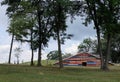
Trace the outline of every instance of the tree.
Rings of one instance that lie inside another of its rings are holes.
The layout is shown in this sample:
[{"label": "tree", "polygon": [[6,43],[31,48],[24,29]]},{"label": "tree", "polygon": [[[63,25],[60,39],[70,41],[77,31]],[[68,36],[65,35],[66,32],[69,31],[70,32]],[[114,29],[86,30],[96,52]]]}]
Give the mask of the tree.
[{"label": "tree", "polygon": [[91,52],[93,47],[94,47],[95,43],[92,42],[96,42],[90,38],[85,38],[87,39],[84,39],[82,43],[78,46],[78,52]]},{"label": "tree", "polygon": [[58,46],[59,60],[59,67],[62,68],[63,68],[62,57],[62,56],[61,52],[62,54],[61,49],[61,44],[63,44],[65,39],[68,38],[66,39],[71,39],[69,38],[73,35],[65,33],[67,25],[66,26],[66,21],[68,10],[68,5],[65,4],[69,3],[69,0],[54,0],[52,4],[53,5],[52,10],[54,19],[53,30],[53,36],[56,41],[57,39]]},{"label": "tree", "polygon": [[[57,50],[56,50],[49,52],[47,56],[47,59],[50,60],[59,60],[59,55]],[[63,54],[62,52],[62,58],[65,59],[63,58],[67,58],[71,56],[73,55],[71,53],[67,53]]]},{"label": "tree", "polygon": [[[119,26],[120,28],[119,19],[120,21],[119,16],[120,16],[119,12],[120,12],[119,8],[120,4],[119,5],[120,1],[118,0],[107,0],[106,2],[108,3],[105,3],[105,1],[99,5],[101,6],[100,10],[105,13],[102,15],[101,16],[103,19],[101,26],[102,26],[104,35],[105,35],[107,41],[107,45],[105,59],[104,69],[107,70],[108,70],[108,61],[110,53],[111,42],[112,36],[113,35],[120,32],[120,29]],[[107,16],[107,20],[106,18]]]},{"label": "tree", "polygon": [[101,38],[101,31],[100,22],[97,20],[101,19],[99,18],[99,14],[97,12],[98,7],[97,9],[98,6],[96,5],[97,3],[97,1],[93,0],[88,1],[90,0],[87,0],[83,1],[82,7],[79,9],[83,12],[81,13],[80,11],[80,14],[82,14],[82,16],[85,16],[85,22],[83,24],[86,26],[91,23],[92,23],[93,20],[94,25],[94,29],[95,27],[97,35],[98,47],[97,45],[98,49],[97,47],[98,51],[97,49],[98,52],[96,52],[100,55],[101,61],[101,69],[103,69],[104,60],[103,57],[101,47],[102,47],[101,44],[101,40],[100,42]]},{"label": "tree", "polygon": [[[50,13],[48,13],[49,7],[46,6],[49,6],[48,1],[36,0],[37,1],[31,0],[32,1],[26,0],[22,0],[24,1],[20,1],[20,2],[15,8],[17,9],[13,10],[16,12],[11,12],[12,8],[14,8],[12,4],[11,4],[10,8],[9,6],[7,12],[9,16],[11,19],[11,25],[8,32],[13,33],[13,25],[15,29],[14,31],[16,40],[18,41],[25,42],[31,42],[31,46],[32,52],[33,54],[33,49],[38,49],[38,66],[41,66],[41,52],[43,48],[47,46],[47,42],[49,41],[51,26],[51,21],[53,17],[50,17]],[[31,65],[33,62],[33,56],[32,54],[31,61]],[[28,37],[31,37],[29,40]],[[17,4],[16,2],[13,3]]]},{"label": "tree", "polygon": [[[101,60],[101,69],[104,70],[108,70],[108,64],[107,66],[108,60],[108,55],[110,51],[110,44],[111,34],[114,27],[114,29],[117,28],[117,30],[119,25],[117,23],[119,19],[119,5],[120,1],[118,0],[107,0],[105,1],[101,0],[103,1],[99,0],[95,1],[96,0],[85,0],[83,7],[84,8],[83,12],[87,13],[84,15],[87,15],[85,21],[84,25],[85,23],[85,25],[89,24],[93,21],[97,34],[98,44],[98,53],[100,54]],[[106,45],[107,45],[106,51],[106,55],[104,59],[101,49],[102,48],[101,46],[101,41],[100,43],[101,35],[100,37],[101,32],[104,36],[106,33],[107,37],[107,41]],[[116,26],[118,27],[115,27]]]},{"label": "tree", "polygon": [[37,10],[37,24],[38,22],[37,27],[38,28],[37,35],[38,35],[37,38],[38,52],[38,59],[37,66],[41,66],[41,57],[42,53],[41,53],[43,48],[48,46],[47,45],[47,44],[50,38],[51,34],[51,30],[53,23],[51,21],[54,19],[52,15],[51,17],[51,12],[53,11],[50,10],[51,6],[50,2],[47,0],[43,1],[45,0],[35,0],[37,1],[33,1],[33,3]]},{"label": "tree", "polygon": [[19,62],[20,54],[21,54],[23,50],[19,47],[14,50],[15,52],[15,54],[14,54],[17,59],[17,64],[19,64]]},{"label": "tree", "polygon": [[[9,0],[4,0],[4,2],[3,0],[1,4],[3,5],[7,5],[6,4],[10,7],[7,8],[7,13],[6,13],[10,18],[11,16],[11,14],[15,12],[15,11],[18,7],[18,2],[19,4],[20,0],[15,1]],[[14,38],[14,33],[12,33],[12,37],[11,42],[9,55],[8,64],[12,63],[11,62],[11,57],[13,44]],[[10,12],[12,13],[9,13]]]},{"label": "tree", "polygon": [[59,59],[59,55],[57,50],[55,50],[50,52],[49,52],[47,56],[47,59],[50,60],[58,60]]},{"label": "tree", "polygon": [[[22,7],[19,9],[14,10],[17,12],[10,15],[12,16],[9,18],[11,18],[11,22],[9,28],[8,27],[8,32],[12,34],[13,33],[14,33],[15,39],[16,40],[22,42],[26,42],[30,43],[31,42],[30,46],[31,46],[32,55],[31,60],[31,65],[33,65],[33,43],[32,45],[33,41],[33,31],[32,33],[34,27],[35,19],[33,16],[35,15],[31,12],[33,8],[30,7],[29,2],[22,1],[19,3],[20,4],[18,5]],[[27,9],[27,7],[31,8],[31,10],[29,9]],[[30,36],[32,38],[27,38]],[[24,8],[24,12],[23,10]]]}]

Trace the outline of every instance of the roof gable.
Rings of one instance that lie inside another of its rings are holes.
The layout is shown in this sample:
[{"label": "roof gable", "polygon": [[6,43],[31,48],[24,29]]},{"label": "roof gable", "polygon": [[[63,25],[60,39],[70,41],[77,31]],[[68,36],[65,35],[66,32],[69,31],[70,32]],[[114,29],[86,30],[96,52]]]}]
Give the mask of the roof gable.
[{"label": "roof gable", "polygon": [[79,53],[75,55],[64,59],[65,60],[77,59],[88,58],[92,58],[99,59],[101,58],[97,55],[95,55],[87,53]]}]

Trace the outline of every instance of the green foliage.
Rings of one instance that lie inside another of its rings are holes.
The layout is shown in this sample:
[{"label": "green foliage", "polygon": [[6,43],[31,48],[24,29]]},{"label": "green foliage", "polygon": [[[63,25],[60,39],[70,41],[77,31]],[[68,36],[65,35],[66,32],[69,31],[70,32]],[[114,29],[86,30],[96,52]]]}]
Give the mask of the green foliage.
[{"label": "green foliage", "polygon": [[[119,9],[120,3],[119,5],[120,1],[118,0],[95,0],[97,1],[93,0],[85,0],[85,4],[83,6],[85,9],[85,11],[84,11],[87,16],[86,15],[85,21],[85,25],[87,25],[93,22],[96,30],[97,31],[98,45],[99,55],[100,53],[102,63],[101,66],[101,67],[103,70],[107,70],[108,68],[108,58],[110,54],[111,41],[111,37],[115,34],[119,33],[120,29],[119,27],[119,23],[120,19],[119,20],[120,14],[119,15],[120,11]],[[100,35],[102,32],[103,36],[105,36],[107,41],[106,43],[106,47],[104,56],[102,55],[101,44],[100,40],[101,36]]]},{"label": "green foliage", "polygon": [[71,56],[73,55],[70,53],[65,53],[62,57],[64,58],[62,59],[70,57]]},{"label": "green foliage", "polygon": [[[7,10],[7,14],[11,20],[10,27],[9,25],[8,31],[9,33],[14,35],[16,40],[18,41],[25,42],[31,42],[32,49],[38,49],[38,56],[41,56],[41,50],[48,46],[48,42],[51,36],[57,39],[59,37],[60,43],[64,44],[64,41],[66,38],[69,39],[73,36],[70,34],[65,33],[67,25],[66,26],[66,21],[68,10],[68,6],[69,0],[52,0],[54,1],[46,0],[19,0],[15,1],[9,0],[11,1],[6,0],[1,4],[7,4],[8,6]],[[38,57],[39,63],[41,57]],[[31,37],[33,38],[30,38]]]},{"label": "green foliage", "polygon": [[120,16],[119,13],[120,12],[119,7],[120,1],[118,0],[109,0],[101,1],[97,0],[97,1],[92,0],[88,1],[90,0],[85,0],[85,4],[88,4],[86,5],[81,6],[84,8],[83,12],[85,12],[87,16],[86,15],[85,23],[84,23],[86,26],[91,23],[92,23],[92,19],[94,21],[95,27],[96,29],[96,25],[98,25],[102,32],[104,33],[106,32],[107,34],[107,32],[111,33],[115,33],[119,31],[120,30],[119,27],[119,19],[120,21],[119,16]]},{"label": "green foliage", "polygon": [[[47,59],[50,60],[58,60],[59,59],[59,55],[57,50],[55,50],[50,52],[49,52],[47,56]],[[71,53],[67,53],[63,54],[62,52],[62,58],[65,59],[63,58],[67,58],[71,56],[73,55]]]},{"label": "green foliage", "polygon": [[67,5],[67,4],[69,0],[53,0],[52,3],[53,6],[51,7],[52,15],[54,19],[53,22],[53,26],[52,35],[55,40],[57,40],[58,44],[58,52],[59,56],[58,54],[59,58],[59,62],[60,68],[63,68],[62,59],[61,47],[61,43],[64,44],[64,41],[67,37],[67,39],[71,39],[69,38],[73,35],[68,35],[66,32],[67,24],[66,26],[66,21],[68,9],[66,8],[68,8]]},{"label": "green foliage", "polygon": [[113,62],[118,63],[120,62],[120,34],[116,34],[118,35],[114,35],[113,39],[112,37],[111,50],[111,58]]},{"label": "green foliage", "polygon": [[51,9],[52,13],[51,14],[53,18],[54,18],[52,22],[53,23],[52,26],[53,24],[52,29],[53,27],[52,32],[52,36],[54,40],[57,40],[58,35],[57,34],[59,29],[59,34],[60,38],[61,42],[60,40],[61,44],[64,44],[65,39],[72,39],[70,38],[74,35],[70,34],[67,34],[66,31],[67,26],[66,23],[67,14],[70,12],[68,12],[69,10],[68,9],[70,2],[69,0],[53,0],[55,1],[51,1],[51,5],[52,5],[50,9]]},{"label": "green foliage", "polygon": [[78,52],[94,52],[95,53],[97,49],[96,50],[97,45],[96,47],[97,43],[96,40],[92,40],[91,38],[87,38],[85,39],[84,39],[82,43],[78,46]]},{"label": "green foliage", "polygon": [[52,51],[48,53],[47,58],[49,60],[58,60],[59,59],[59,55],[57,50],[53,51]]},{"label": "green foliage", "polygon": [[[15,6],[18,7],[14,10],[7,10],[8,13],[6,14],[11,16],[8,16],[12,19],[11,20],[10,26],[8,30],[8,32],[9,32],[15,35],[15,39],[18,41],[25,42],[31,42],[30,38],[29,38],[31,34],[31,30],[32,31],[33,43],[35,44],[33,44],[35,48],[34,49],[38,48],[38,43],[39,45],[38,38],[39,40],[39,35],[38,26],[39,28],[38,21],[37,9],[37,5],[35,6],[31,5],[34,4],[30,1],[28,0],[24,0],[20,2],[19,3],[19,4]],[[50,35],[51,23],[52,17],[49,16],[50,13],[52,11],[50,11],[48,12],[49,8],[48,8],[46,4],[48,4],[47,0],[42,7],[43,9],[44,7],[44,12],[42,13],[41,20],[41,34],[40,32],[41,39],[42,49],[45,46],[47,46],[47,41],[48,43]],[[14,8],[12,3],[8,8],[8,9],[10,8]],[[18,2],[13,2],[16,3]],[[47,13],[48,13],[49,13],[48,15]]]}]

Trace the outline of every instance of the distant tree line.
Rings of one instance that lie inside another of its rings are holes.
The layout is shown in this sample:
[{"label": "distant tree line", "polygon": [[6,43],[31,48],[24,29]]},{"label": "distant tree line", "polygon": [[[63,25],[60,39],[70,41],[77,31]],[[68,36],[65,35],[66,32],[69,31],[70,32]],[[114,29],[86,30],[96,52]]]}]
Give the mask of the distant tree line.
[{"label": "distant tree line", "polygon": [[[58,46],[58,52],[59,58],[60,68],[63,68],[62,59],[61,43],[62,44],[64,44],[65,39],[69,39],[74,35],[70,34],[67,34],[66,31],[67,26],[66,23],[66,18],[70,16],[72,20],[73,19],[75,15],[80,16],[85,20],[83,24],[87,26],[92,23],[94,24],[94,29],[96,29],[97,37],[97,53],[100,55],[101,59],[101,69],[104,70],[108,70],[108,61],[111,49],[112,47],[113,51],[113,52],[117,50],[117,42],[114,44],[112,44],[112,40],[116,40],[111,38],[118,36],[120,33],[120,8],[119,10],[120,4],[120,0],[72,0],[23,0],[4,0],[1,5],[8,5],[7,11],[6,13],[10,19],[10,25],[8,28],[8,32],[12,35],[11,46],[8,64],[9,62],[10,64],[13,41],[14,39],[21,42],[28,42],[30,45],[31,50],[32,54],[31,61],[31,65],[33,65],[34,50],[35,51],[36,49],[38,52],[38,57],[37,66],[41,66],[41,60],[42,50],[43,48],[48,46],[48,42],[52,36],[54,40],[57,40]],[[103,52],[102,40],[104,37],[105,43],[105,51]],[[83,48],[85,44],[78,46]],[[90,47],[94,47],[88,44],[87,46]],[[86,51],[90,50],[88,49],[90,48],[85,48]],[[110,45],[114,45],[114,47],[112,46]]]}]

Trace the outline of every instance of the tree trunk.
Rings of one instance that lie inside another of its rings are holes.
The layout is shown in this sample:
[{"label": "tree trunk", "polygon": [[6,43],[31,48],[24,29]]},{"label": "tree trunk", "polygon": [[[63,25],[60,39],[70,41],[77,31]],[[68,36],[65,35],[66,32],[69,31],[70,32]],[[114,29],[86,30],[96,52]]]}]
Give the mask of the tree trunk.
[{"label": "tree trunk", "polygon": [[31,56],[32,54],[31,59],[31,64],[29,65],[33,66],[34,64],[33,60],[34,56],[33,43],[33,36],[32,38],[33,33],[33,29],[31,29]]},{"label": "tree trunk", "polygon": [[57,38],[58,44],[58,48],[59,60],[59,68],[63,68],[62,56],[61,51],[61,45],[59,32],[59,28],[57,28],[58,32],[57,30]]},{"label": "tree trunk", "polygon": [[39,44],[38,55],[38,59],[37,66],[42,66],[41,61],[41,43]]},{"label": "tree trunk", "polygon": [[57,35],[58,47],[59,60],[59,68],[63,68],[62,56],[61,51],[61,46],[60,33],[61,21],[60,22],[61,16],[61,10],[62,12],[61,8],[61,4],[59,2],[58,5],[58,10],[59,8],[58,13],[58,20],[57,24],[58,22],[57,27]]},{"label": "tree trunk", "polygon": [[34,59],[34,52],[32,48],[31,51],[32,55],[31,53],[32,57],[31,55],[31,64],[29,65],[33,66],[34,64],[33,57]]},{"label": "tree trunk", "polygon": [[11,64],[11,56],[13,44],[14,38],[14,34],[12,34],[12,38],[10,48],[9,57],[8,64]]},{"label": "tree trunk", "polygon": [[98,46],[98,50],[97,51],[100,56],[101,62],[101,68],[103,71],[104,67],[104,58],[102,52],[102,48],[101,44],[102,46],[101,42],[100,31],[99,27],[97,27],[96,30],[97,34]]},{"label": "tree trunk", "polygon": [[111,39],[111,34],[107,34],[107,45],[105,57],[104,68],[105,71],[108,71],[109,70],[108,65],[109,58],[110,52]]},{"label": "tree trunk", "polygon": [[39,3],[37,12],[38,14],[38,23],[39,27],[38,32],[39,38],[38,43],[39,41],[38,45],[39,43],[38,54],[38,61],[37,66],[42,66],[41,61],[41,56],[42,46],[42,42],[40,41],[42,41],[41,37],[42,39],[41,34],[41,17],[40,4],[41,0],[39,0],[39,1],[38,5]]},{"label": "tree trunk", "polygon": [[[100,49],[102,49],[101,42],[100,30],[99,25],[97,19],[96,6],[94,1],[93,11],[92,12],[91,7],[89,3],[89,0],[86,0],[89,10],[89,12],[92,17],[92,19],[94,23],[96,30],[98,43],[98,54],[100,55],[101,61],[101,69],[103,70],[104,59],[102,54],[102,50]],[[94,13],[93,14],[93,12],[94,12]]]}]

